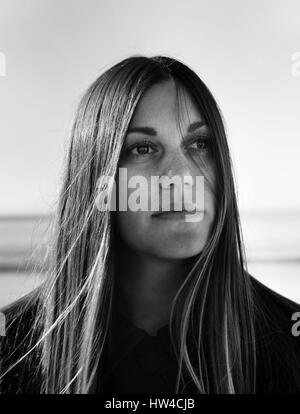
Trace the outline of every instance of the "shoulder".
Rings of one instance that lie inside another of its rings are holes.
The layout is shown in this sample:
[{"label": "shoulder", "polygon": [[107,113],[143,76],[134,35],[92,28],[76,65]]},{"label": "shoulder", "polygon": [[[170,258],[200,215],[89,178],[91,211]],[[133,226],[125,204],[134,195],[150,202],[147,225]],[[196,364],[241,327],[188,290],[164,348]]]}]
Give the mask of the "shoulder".
[{"label": "shoulder", "polygon": [[5,307],[0,308],[0,313],[5,316],[6,325],[8,321],[10,324],[15,320],[24,319],[24,317],[29,317],[30,313],[34,311],[35,308],[39,301],[41,289],[41,286],[39,286],[20,298],[9,304],[4,306]]},{"label": "shoulder", "polygon": [[0,308],[0,312],[2,316],[2,321],[3,329],[2,327],[4,341],[1,341],[9,345],[15,344],[26,337],[30,332],[36,320],[38,314],[40,302],[41,285],[22,297],[4,307]]},{"label": "shoulder", "polygon": [[277,327],[277,329],[292,332],[293,321],[294,319],[294,314],[300,312],[300,304],[282,295],[263,284],[252,276],[250,277],[253,295],[254,306],[256,314],[259,319],[264,319],[265,323],[269,323]]},{"label": "shoulder", "polygon": [[38,351],[29,353],[26,357],[27,352],[34,342],[37,337],[37,318],[39,310],[41,286],[40,286],[12,303],[1,308],[0,311],[4,328],[0,337],[0,385],[1,393],[29,393],[34,392],[33,383],[34,372],[38,368]]},{"label": "shoulder", "polygon": [[256,336],[256,344],[258,360],[258,367],[259,375],[258,382],[260,388],[269,393],[285,393],[300,392],[300,326],[298,336],[294,328],[295,322],[295,317],[300,314],[300,305],[266,286],[251,275],[255,316]]},{"label": "shoulder", "polygon": [[256,298],[261,300],[262,305],[264,303],[275,305],[273,306],[278,307],[285,311],[297,309],[299,310],[300,304],[284,296],[268,287],[258,280],[252,275],[249,274],[250,279],[253,292]]}]

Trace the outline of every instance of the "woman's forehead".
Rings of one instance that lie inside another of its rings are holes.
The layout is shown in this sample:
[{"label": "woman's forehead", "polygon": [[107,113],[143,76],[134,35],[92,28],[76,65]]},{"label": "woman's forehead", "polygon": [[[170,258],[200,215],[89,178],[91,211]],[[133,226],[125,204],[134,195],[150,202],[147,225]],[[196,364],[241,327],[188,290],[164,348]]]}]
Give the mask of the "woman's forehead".
[{"label": "woman's forehead", "polygon": [[135,110],[132,118],[130,124],[131,127],[150,126],[155,127],[167,122],[177,122],[180,118],[181,126],[187,128],[191,123],[203,121],[200,112],[194,103],[188,92],[182,87],[176,87],[175,82],[171,80],[168,80],[151,86],[142,96]]}]

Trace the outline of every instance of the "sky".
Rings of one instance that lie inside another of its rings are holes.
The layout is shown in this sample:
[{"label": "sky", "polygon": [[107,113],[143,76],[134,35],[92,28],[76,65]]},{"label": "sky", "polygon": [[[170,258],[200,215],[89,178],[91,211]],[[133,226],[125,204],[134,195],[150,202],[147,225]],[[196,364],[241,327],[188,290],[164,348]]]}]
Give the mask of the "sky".
[{"label": "sky", "polygon": [[46,214],[54,210],[60,183],[63,159],[72,117],[80,96],[93,80],[116,62],[133,54],[157,55],[164,54],[180,59],[192,68],[206,83],[214,95],[224,116],[235,172],[240,207],[243,211],[300,209],[299,176],[300,132],[300,71],[295,70],[295,59],[300,59],[300,27],[299,22],[300,4],[299,0],[263,0],[258,2],[231,0],[188,0],[184,2],[177,0],[113,0],[0,0],[0,214]]}]

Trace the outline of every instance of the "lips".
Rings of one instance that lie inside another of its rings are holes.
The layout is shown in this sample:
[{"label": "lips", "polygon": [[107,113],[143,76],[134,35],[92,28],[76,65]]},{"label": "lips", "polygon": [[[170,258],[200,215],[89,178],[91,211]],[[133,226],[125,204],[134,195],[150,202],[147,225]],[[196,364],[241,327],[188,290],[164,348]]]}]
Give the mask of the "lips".
[{"label": "lips", "polygon": [[164,215],[177,213],[177,214],[181,213],[188,214],[194,214],[200,211],[197,210],[195,209],[191,211],[185,210],[174,210],[164,211],[160,211],[152,215],[155,216]]}]

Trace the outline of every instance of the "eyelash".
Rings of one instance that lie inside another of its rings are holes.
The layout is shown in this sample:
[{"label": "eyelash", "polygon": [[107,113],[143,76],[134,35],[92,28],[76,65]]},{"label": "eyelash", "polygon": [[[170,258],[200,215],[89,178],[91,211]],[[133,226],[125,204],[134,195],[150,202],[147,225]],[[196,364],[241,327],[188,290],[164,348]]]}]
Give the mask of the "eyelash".
[{"label": "eyelash", "polygon": [[[141,147],[150,147],[153,149],[154,149],[153,144],[152,142],[145,139],[145,140],[142,141],[142,143],[136,144],[131,147],[128,148],[125,152],[135,158],[144,157],[149,155],[152,153],[140,154],[130,154],[130,152],[134,149]],[[206,136],[202,135],[204,136],[198,136],[190,145],[194,144],[201,140],[201,142],[205,142],[205,143],[207,147],[204,149],[194,149],[197,151],[204,151],[209,150],[210,144],[210,139]]]},{"label": "eyelash", "polygon": [[[128,149],[128,150],[125,152],[129,154],[134,148],[135,149],[141,147],[152,147],[150,148],[154,149],[152,142],[145,139],[145,140],[142,141],[142,143],[136,144]],[[136,158],[140,157],[144,157],[150,154],[148,153],[144,154],[130,154],[131,155]]]}]

